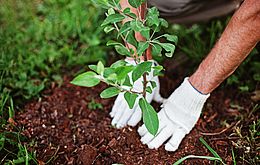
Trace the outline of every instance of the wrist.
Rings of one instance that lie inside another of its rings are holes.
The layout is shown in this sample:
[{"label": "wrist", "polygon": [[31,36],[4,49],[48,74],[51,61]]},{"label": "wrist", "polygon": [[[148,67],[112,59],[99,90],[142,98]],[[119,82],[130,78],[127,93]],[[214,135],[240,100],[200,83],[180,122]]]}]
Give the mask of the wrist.
[{"label": "wrist", "polygon": [[189,77],[185,78],[183,82],[172,94],[167,100],[164,106],[164,109],[167,116],[173,123],[176,123],[186,130],[186,134],[187,133],[192,129],[194,125],[197,121],[200,115],[205,102],[210,95],[210,94],[205,95],[200,93],[196,90],[194,88],[190,83],[187,78]]},{"label": "wrist", "polygon": [[[202,94],[195,88],[192,85],[189,81],[189,79],[190,78],[186,77],[183,82],[173,93],[169,98],[170,102],[171,100],[185,109],[195,111],[195,112],[193,113],[197,113],[196,111],[200,111],[202,108],[207,99],[210,95],[211,94]],[[197,112],[199,113],[201,112]]]},{"label": "wrist", "polygon": [[192,87],[198,92],[204,95],[208,95],[207,94],[212,92],[214,90],[212,89],[211,88],[210,84],[208,84],[207,80],[208,79],[203,77],[205,76],[201,76],[205,74],[199,71],[201,70],[205,70],[201,68],[201,65],[198,70],[190,77],[188,79],[189,82]]}]

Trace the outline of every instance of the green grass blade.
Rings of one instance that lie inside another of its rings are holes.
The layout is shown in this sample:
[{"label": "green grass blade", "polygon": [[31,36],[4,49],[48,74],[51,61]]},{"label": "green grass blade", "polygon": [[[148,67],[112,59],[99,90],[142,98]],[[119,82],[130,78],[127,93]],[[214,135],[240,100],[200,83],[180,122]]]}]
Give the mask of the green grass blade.
[{"label": "green grass blade", "polygon": [[222,160],[221,158],[214,149],[209,146],[205,140],[201,137],[198,139],[202,142],[200,143],[203,143],[210,152],[216,157]]},{"label": "green grass blade", "polygon": [[25,145],[24,144],[25,157],[25,161],[26,165],[29,165],[29,157],[27,149]]},{"label": "green grass blade", "polygon": [[233,147],[232,149],[231,152],[232,150],[232,154],[233,164],[236,165],[237,165],[234,152]]},{"label": "green grass blade", "polygon": [[182,163],[184,161],[188,159],[207,159],[211,161],[218,161],[222,162],[222,160],[220,158],[207,156],[201,156],[190,155],[186,156],[180,159],[172,165],[178,165]]}]

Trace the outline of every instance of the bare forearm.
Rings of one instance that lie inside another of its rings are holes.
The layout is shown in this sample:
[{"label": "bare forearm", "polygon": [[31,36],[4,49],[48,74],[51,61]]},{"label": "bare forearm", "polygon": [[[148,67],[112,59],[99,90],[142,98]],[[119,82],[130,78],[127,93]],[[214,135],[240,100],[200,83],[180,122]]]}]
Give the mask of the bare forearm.
[{"label": "bare forearm", "polygon": [[211,92],[230,75],[235,71],[235,70],[247,56],[257,43],[260,38],[260,12],[259,8],[260,4],[258,0],[246,0],[239,9],[234,15],[217,43],[206,58],[201,64],[196,72],[191,76],[189,80],[193,86],[201,92],[206,94]]},{"label": "bare forearm", "polygon": [[[128,2],[128,0],[120,0],[120,4],[122,8],[122,9],[129,8],[130,8],[131,12],[137,15],[140,20],[144,19],[145,17],[146,10],[147,6],[146,8],[146,3],[145,3],[137,9],[132,7],[131,6]],[[145,38],[138,32],[136,32],[135,35],[136,40],[139,41],[145,41]],[[152,59],[151,53],[149,49],[148,50],[147,55],[147,59]],[[128,19],[124,19],[123,22],[124,23],[130,20],[130,18],[126,18]],[[129,47],[134,49],[135,50],[135,48],[133,48],[133,46],[127,43]]]}]

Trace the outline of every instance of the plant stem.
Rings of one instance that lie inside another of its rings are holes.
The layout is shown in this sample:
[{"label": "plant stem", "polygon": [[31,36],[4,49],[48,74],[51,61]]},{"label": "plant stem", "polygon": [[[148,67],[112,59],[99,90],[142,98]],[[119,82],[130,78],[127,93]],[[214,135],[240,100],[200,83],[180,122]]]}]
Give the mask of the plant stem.
[{"label": "plant stem", "polygon": [[142,94],[144,93],[142,92],[137,92],[130,89],[130,90],[125,89],[120,86],[117,84],[113,84],[106,81],[102,76],[98,76],[97,78],[101,79],[99,80],[107,84],[117,88],[122,92],[127,92],[135,94],[139,94],[137,95]]},{"label": "plant stem", "polygon": [[[143,97],[146,98],[146,89],[148,81],[147,80],[147,75],[146,71],[143,75]],[[147,57],[146,53],[142,56],[144,56],[144,61],[147,61]],[[146,51],[147,53],[147,50]]]},{"label": "plant stem", "polygon": [[125,16],[126,16],[132,19],[136,19],[135,18],[128,14],[123,13],[123,11],[116,8],[114,8],[114,10]]}]

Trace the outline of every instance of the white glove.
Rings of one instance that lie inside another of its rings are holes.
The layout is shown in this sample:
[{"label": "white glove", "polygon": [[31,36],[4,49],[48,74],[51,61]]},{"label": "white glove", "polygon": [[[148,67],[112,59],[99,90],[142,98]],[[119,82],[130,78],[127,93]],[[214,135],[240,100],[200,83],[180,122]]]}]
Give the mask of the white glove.
[{"label": "white glove", "polygon": [[[113,126],[116,126],[116,128],[121,128],[127,125],[134,126],[136,126],[139,121],[141,120],[142,114],[141,110],[138,105],[138,97],[133,108],[134,109],[130,109],[125,99],[124,98],[124,93],[120,93],[117,97],[115,101],[114,105],[110,114],[111,117],[113,118],[112,123]],[[149,103],[153,100],[162,103],[163,99],[159,93],[160,86],[158,77],[153,77],[152,72],[147,76],[147,80],[156,82],[157,87],[153,90],[152,94],[148,93],[147,94],[146,98]],[[142,77],[136,81],[133,86],[133,90],[136,91],[141,92],[143,89],[143,79]],[[132,60],[126,59],[125,61],[130,65],[136,65],[134,61]],[[128,75],[131,76],[132,72]],[[152,61],[154,64],[152,65],[155,65],[154,61]]]},{"label": "white glove", "polygon": [[169,151],[173,151],[177,150],[179,145],[186,134],[190,132],[196,123],[200,116],[203,106],[210,94],[204,95],[198,92],[190,83],[186,77],[183,83],[177,88],[165,102],[162,106],[162,110],[158,113],[159,123],[159,128],[158,132],[156,136],[151,135],[143,124],[138,130],[138,132],[141,137],[141,141],[143,144],[147,144],[150,149],[156,149],[160,147],[165,141],[169,140],[165,145],[165,150]]}]

